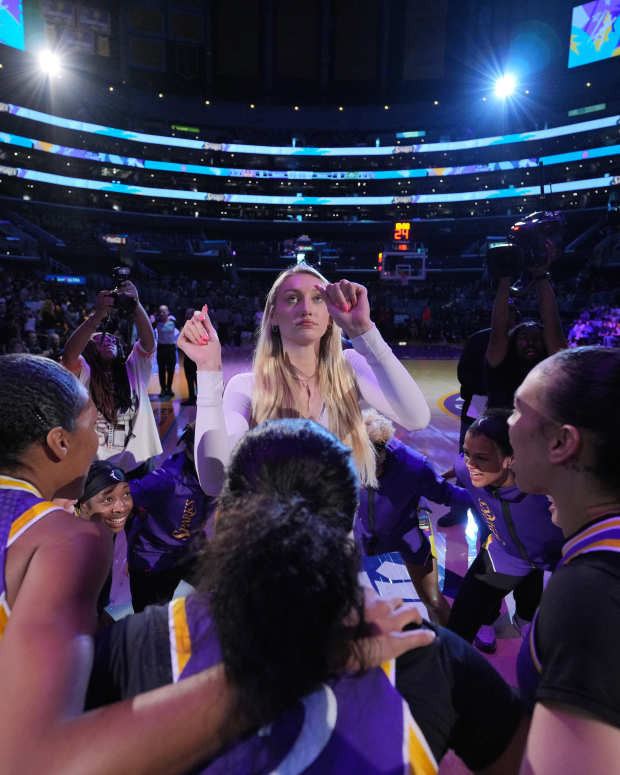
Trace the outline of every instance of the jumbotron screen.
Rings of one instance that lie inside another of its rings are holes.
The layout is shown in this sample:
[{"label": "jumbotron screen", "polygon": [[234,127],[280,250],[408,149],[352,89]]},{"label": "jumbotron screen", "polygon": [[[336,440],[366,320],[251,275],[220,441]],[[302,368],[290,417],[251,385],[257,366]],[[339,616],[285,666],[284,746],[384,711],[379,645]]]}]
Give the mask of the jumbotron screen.
[{"label": "jumbotron screen", "polygon": [[570,68],[588,64],[616,56],[620,56],[620,0],[594,0],[594,1],[574,7],[572,13],[568,67]]},{"label": "jumbotron screen", "polygon": [[9,46],[22,50],[25,48],[24,30],[22,0],[3,0],[0,3],[0,43]]}]

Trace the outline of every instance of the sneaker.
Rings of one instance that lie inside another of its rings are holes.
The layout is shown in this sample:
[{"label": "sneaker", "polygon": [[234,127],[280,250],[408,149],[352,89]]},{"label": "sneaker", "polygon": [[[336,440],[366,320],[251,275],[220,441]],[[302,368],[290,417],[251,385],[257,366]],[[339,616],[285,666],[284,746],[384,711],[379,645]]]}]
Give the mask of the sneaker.
[{"label": "sneaker", "polygon": [[491,625],[484,625],[480,627],[474,641],[474,645],[481,651],[488,654],[492,654],[496,652],[497,648],[497,642],[494,627]]},{"label": "sneaker", "polygon": [[515,629],[522,638],[527,634],[531,621],[520,617],[516,612],[512,620],[512,624]]},{"label": "sneaker", "polygon": [[467,511],[458,511],[452,510],[440,518],[438,520],[437,524],[441,527],[450,527],[467,523]]}]

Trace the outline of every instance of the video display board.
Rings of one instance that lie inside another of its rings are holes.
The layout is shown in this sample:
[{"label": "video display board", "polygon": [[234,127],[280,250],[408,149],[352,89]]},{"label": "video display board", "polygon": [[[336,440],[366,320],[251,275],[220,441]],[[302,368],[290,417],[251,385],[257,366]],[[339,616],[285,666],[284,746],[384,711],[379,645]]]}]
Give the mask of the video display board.
[{"label": "video display board", "polygon": [[[424,204],[442,202],[478,201],[514,197],[540,196],[540,186],[527,186],[438,194],[418,194],[402,196],[299,196],[236,194],[224,194],[190,190],[161,188],[79,178],[10,166],[0,165],[0,174],[69,188],[78,188],[122,194],[194,201],[246,204],[305,206],[377,206],[405,204]],[[600,177],[552,184],[554,193],[602,188],[617,184],[620,178],[609,175]]]},{"label": "video display board", "polygon": [[393,170],[275,170],[243,168],[216,167],[205,165],[144,159],[54,144],[49,142],[0,131],[0,144],[32,149],[66,157],[76,158],[119,167],[124,166],[142,169],[231,178],[257,179],[322,180],[392,180],[479,174],[520,169],[537,168],[540,161],[545,166],[614,156],[620,154],[620,144],[610,145],[530,158],[466,165]]},{"label": "video display board", "polygon": [[56,116],[14,104],[0,102],[0,110],[19,117],[50,125],[86,133],[117,138],[122,140],[216,152],[281,156],[389,156],[442,151],[446,152],[549,139],[575,133],[587,132],[616,125],[620,119],[617,115],[545,129],[495,136],[453,141],[421,144],[405,146],[334,147],[263,146],[232,143],[216,143],[195,139],[148,134]]},{"label": "video display board", "polygon": [[0,43],[9,46],[22,50],[25,48],[24,27],[22,0],[3,0],[0,4]]},{"label": "video display board", "polygon": [[594,1],[573,7],[572,14],[568,66],[570,68],[588,64],[620,55],[620,0],[592,0]]}]

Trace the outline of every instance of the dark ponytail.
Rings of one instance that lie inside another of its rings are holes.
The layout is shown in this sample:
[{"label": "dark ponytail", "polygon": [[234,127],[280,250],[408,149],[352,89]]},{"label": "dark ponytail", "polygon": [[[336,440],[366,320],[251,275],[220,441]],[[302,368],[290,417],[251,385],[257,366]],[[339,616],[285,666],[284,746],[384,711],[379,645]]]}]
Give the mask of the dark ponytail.
[{"label": "dark ponytail", "polygon": [[618,453],[618,441],[620,437],[620,349],[607,347],[587,346],[562,350],[546,360],[539,367],[547,378],[542,398],[547,414],[558,423],[571,425],[590,432],[594,441],[595,453],[594,472],[601,482],[615,491],[620,491],[620,457]]}]

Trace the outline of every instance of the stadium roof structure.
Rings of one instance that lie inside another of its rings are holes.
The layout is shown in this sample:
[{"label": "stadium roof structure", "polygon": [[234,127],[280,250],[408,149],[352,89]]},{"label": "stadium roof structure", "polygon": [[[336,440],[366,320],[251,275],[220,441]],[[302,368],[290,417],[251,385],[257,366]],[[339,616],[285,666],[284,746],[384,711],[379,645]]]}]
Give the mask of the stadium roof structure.
[{"label": "stadium roof structure", "polygon": [[[606,52],[620,23],[617,19],[609,30],[590,15],[596,2],[572,6],[564,0],[533,4],[515,0],[437,0],[425,3],[414,0],[309,0],[303,4],[279,0],[141,0],[128,4],[119,0],[38,4],[25,1],[22,19],[23,52],[0,45],[3,69],[0,75],[13,89],[12,96],[0,87],[3,100],[35,105],[24,91],[35,88],[26,74],[28,56],[35,59],[44,44],[62,56],[68,79],[85,77],[72,88],[78,95],[87,93],[90,80],[103,85],[112,101],[126,88],[149,92],[156,111],[170,114],[172,95],[183,95],[196,105],[195,115],[208,113],[214,125],[223,120],[219,107],[236,104],[238,122],[259,128],[271,126],[310,127],[326,122],[324,109],[333,109],[329,124],[334,130],[395,128],[414,131],[462,120],[477,133],[484,117],[508,124],[517,119],[531,126],[534,118],[547,121],[549,112],[584,108],[616,99],[620,86],[618,48]],[[499,105],[492,95],[496,79],[510,70],[519,82],[514,97]],[[20,69],[20,78],[12,79],[9,59]],[[368,109],[362,114],[350,111],[356,105]],[[273,107],[285,107],[287,112],[269,110]],[[183,120],[192,120],[189,112],[183,112]],[[230,111],[224,118],[230,126]]]}]

